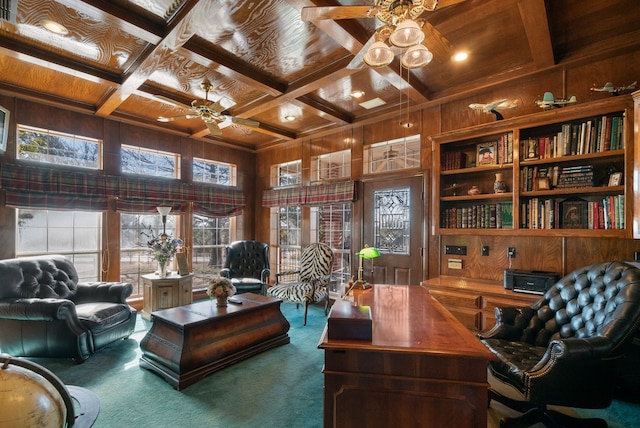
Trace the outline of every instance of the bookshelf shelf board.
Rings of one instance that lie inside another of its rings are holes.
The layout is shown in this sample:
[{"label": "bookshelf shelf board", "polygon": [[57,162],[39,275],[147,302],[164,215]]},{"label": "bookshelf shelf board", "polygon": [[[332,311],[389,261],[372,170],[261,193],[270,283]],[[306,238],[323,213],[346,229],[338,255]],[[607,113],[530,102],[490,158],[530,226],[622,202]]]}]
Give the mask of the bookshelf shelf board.
[{"label": "bookshelf shelf board", "polygon": [[601,152],[576,155],[571,155],[555,157],[540,159],[519,161],[520,166],[545,165],[548,164],[559,164],[578,161],[587,161],[597,159],[618,158],[624,156],[624,150],[610,150]]},{"label": "bookshelf shelf board", "polygon": [[441,171],[441,175],[450,175],[465,174],[485,172],[489,172],[493,171],[496,172],[501,171],[510,172],[512,169],[512,164],[502,164],[498,165],[488,165],[484,166],[463,168],[459,169],[443,170]]},{"label": "bookshelf shelf board", "polygon": [[444,202],[447,201],[457,201],[455,202],[464,201],[488,200],[497,199],[511,199],[513,194],[509,192],[507,193],[493,193],[470,195],[448,196],[441,197],[440,200]]},{"label": "bookshelf shelf board", "polygon": [[582,187],[533,191],[524,191],[520,193],[520,197],[531,197],[548,196],[552,197],[565,196],[597,194],[620,194],[624,193],[624,186],[601,186],[597,187]]}]

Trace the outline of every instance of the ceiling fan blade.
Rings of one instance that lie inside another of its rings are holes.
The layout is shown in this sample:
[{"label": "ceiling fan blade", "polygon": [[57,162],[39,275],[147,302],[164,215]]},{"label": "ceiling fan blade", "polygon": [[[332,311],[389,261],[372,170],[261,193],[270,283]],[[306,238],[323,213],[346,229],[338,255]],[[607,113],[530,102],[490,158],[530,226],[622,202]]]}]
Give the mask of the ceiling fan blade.
[{"label": "ceiling fan blade", "polygon": [[215,121],[209,121],[204,123],[206,124],[206,125],[212,135],[221,135],[222,133],[222,131],[218,125]]},{"label": "ceiling fan blade", "polygon": [[190,119],[197,118],[200,116],[193,114],[188,114],[186,115],[170,117],[159,117],[158,116],[157,121],[165,123],[174,121],[179,120]]},{"label": "ceiling fan blade", "polygon": [[231,117],[231,119],[232,123],[243,126],[248,127],[256,128],[260,126],[260,123],[254,120],[235,117]]},{"label": "ceiling fan blade", "polygon": [[301,17],[302,21],[312,21],[328,19],[336,20],[343,19],[368,18],[373,16],[377,13],[377,9],[373,6],[328,6],[324,7],[303,7],[301,11]]},{"label": "ceiling fan blade", "polygon": [[453,47],[449,41],[432,25],[428,21],[424,21],[424,25],[422,26],[422,30],[425,36],[425,39],[423,43],[433,54],[435,59],[440,62],[445,62],[449,60],[453,54]]}]

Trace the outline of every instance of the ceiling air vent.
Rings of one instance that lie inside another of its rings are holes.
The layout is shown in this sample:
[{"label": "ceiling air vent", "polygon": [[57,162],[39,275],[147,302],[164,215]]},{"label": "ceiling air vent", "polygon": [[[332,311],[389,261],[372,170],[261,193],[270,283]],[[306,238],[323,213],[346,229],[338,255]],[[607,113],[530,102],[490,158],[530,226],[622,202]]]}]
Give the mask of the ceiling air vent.
[{"label": "ceiling air vent", "polygon": [[18,0],[0,0],[0,19],[8,21],[15,24],[16,20],[17,4]]}]

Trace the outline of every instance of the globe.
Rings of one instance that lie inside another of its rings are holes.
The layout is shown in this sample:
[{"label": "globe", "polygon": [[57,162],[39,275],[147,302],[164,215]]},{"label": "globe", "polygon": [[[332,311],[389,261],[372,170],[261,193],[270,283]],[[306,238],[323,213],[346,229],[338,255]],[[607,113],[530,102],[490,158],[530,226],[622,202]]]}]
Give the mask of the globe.
[{"label": "globe", "polygon": [[65,403],[61,395],[49,381],[39,374],[26,368],[10,364],[11,359],[0,358],[0,428],[32,428],[40,427],[45,428],[54,427],[58,428],[67,426],[67,411]]}]

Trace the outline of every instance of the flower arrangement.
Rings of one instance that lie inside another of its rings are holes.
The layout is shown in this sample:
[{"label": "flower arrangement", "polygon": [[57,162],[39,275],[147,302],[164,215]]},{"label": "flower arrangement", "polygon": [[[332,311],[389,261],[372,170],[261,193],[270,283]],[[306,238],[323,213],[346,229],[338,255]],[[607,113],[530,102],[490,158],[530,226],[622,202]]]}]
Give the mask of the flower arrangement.
[{"label": "flower arrangement", "polygon": [[207,290],[207,295],[212,299],[231,297],[236,292],[236,288],[232,284],[229,279],[222,277],[216,277],[210,280]]},{"label": "flower arrangement", "polygon": [[146,245],[150,249],[154,259],[158,261],[159,264],[166,264],[184,244],[183,240],[177,238],[173,239],[167,234],[166,237],[160,236],[156,236],[150,228],[148,230],[140,234],[148,238]]}]

